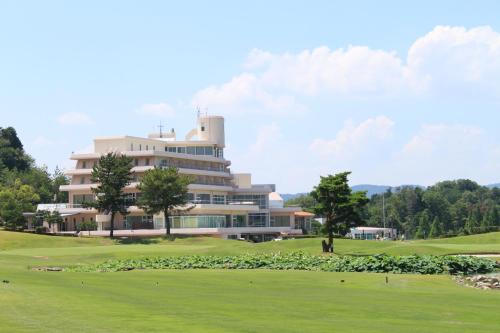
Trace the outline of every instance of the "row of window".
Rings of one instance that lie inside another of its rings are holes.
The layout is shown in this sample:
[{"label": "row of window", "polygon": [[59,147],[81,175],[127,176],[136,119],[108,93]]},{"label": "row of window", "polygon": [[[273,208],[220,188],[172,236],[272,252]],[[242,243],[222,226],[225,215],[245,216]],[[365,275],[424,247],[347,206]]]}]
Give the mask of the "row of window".
[{"label": "row of window", "polygon": [[169,146],[164,148],[166,152],[186,154],[195,155],[199,155],[212,156],[220,158],[223,158],[223,149],[221,148],[209,146],[182,147]]},{"label": "row of window", "polygon": [[270,226],[273,227],[289,227],[290,225],[290,216],[271,216],[270,219]]},{"label": "row of window", "polygon": [[[217,194],[201,193],[188,193],[188,202],[195,204],[213,204],[220,205],[231,204],[258,205],[260,209],[268,209],[268,199],[266,195],[229,195],[229,196]],[[73,204],[81,204],[84,202],[93,202],[96,197],[92,194],[84,194],[80,195],[73,195]],[[142,194],[138,191],[133,193],[127,193],[124,198],[126,206],[132,206],[136,205],[137,200]]]},{"label": "row of window", "polygon": [[192,169],[203,170],[223,172],[225,171],[225,166],[221,163],[213,164],[207,163],[209,164],[203,164],[180,160],[172,160],[162,159],[159,163],[160,168],[161,167],[167,167],[172,166],[178,168]]},{"label": "row of window", "polygon": [[268,197],[267,195],[257,194],[239,194],[237,195],[228,195],[227,200],[228,204],[243,204],[258,205],[260,209],[266,209],[269,207],[268,202]]},{"label": "row of window", "polygon": [[[139,146],[135,146],[136,147],[137,147],[139,151],[142,151],[143,145],[141,144],[137,145]],[[130,145],[130,150],[134,152],[134,145],[132,142]],[[146,151],[148,151],[150,146],[146,144],[145,146],[144,144],[144,147]],[[154,151],[156,151],[156,148],[153,144],[152,149]]]},{"label": "row of window", "polygon": [[[266,227],[269,214],[263,213],[253,213],[248,215],[248,220],[245,215],[191,215],[171,216],[169,217],[172,228],[229,228],[262,227]],[[163,217],[154,218],[153,224],[155,229],[159,229],[164,228]]]}]

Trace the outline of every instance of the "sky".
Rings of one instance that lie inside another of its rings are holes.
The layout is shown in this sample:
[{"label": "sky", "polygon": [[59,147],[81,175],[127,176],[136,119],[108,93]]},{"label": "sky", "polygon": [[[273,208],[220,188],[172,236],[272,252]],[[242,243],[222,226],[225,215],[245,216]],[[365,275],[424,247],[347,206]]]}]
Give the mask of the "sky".
[{"label": "sky", "polygon": [[442,180],[468,178],[483,184],[500,182],[500,4],[496,1],[335,1],[178,1],[4,1],[0,1],[0,127],[14,126],[28,153],[52,171],[55,167],[72,168],[70,153],[90,151],[94,137],[118,135],[144,136],[157,130],[160,122],[183,137],[196,123],[196,108],[213,115],[224,115],[226,122],[226,158],[232,161],[231,172],[252,172],[254,183],[275,183],[280,193],[307,192],[318,182],[320,176],[350,170],[352,184],[429,185]]}]

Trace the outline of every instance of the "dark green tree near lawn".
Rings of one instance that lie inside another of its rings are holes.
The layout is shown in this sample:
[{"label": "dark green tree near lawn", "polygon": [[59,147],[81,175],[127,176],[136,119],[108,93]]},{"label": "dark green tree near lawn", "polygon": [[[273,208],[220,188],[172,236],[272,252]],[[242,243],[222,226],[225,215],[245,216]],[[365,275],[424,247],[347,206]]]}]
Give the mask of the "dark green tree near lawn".
[{"label": "dark green tree near lawn", "polygon": [[114,153],[109,153],[102,156],[92,170],[91,177],[92,182],[99,184],[96,188],[92,188],[92,192],[96,195],[96,201],[85,204],[86,206],[96,208],[100,213],[111,214],[110,225],[110,237],[114,237],[114,219],[116,214],[119,213],[124,217],[127,213],[127,208],[125,204],[125,196],[123,191],[125,187],[131,183],[132,179],[132,158],[122,155],[118,155]]},{"label": "dark green tree near lawn", "polygon": [[170,235],[171,226],[169,216],[174,209],[186,206],[188,203],[188,186],[191,182],[191,178],[187,176],[179,174],[178,169],[172,167],[167,168],[155,168],[145,172],[138,187],[142,194],[138,201],[138,205],[149,214],[157,214],[163,211],[166,231],[166,235]]},{"label": "dark green tree near lawn", "polygon": [[437,215],[434,219],[432,224],[430,228],[429,234],[429,238],[436,238],[442,235],[443,231],[441,221],[440,221],[438,216]]},{"label": "dark green tree near lawn", "polygon": [[325,217],[325,225],[328,237],[328,244],[323,243],[323,252],[333,252],[333,239],[334,231],[342,228],[346,228],[350,225],[355,225],[360,223],[361,219],[361,208],[370,201],[366,196],[366,192],[352,192],[347,180],[350,172],[344,172],[333,175],[329,175],[325,177],[321,177],[320,182],[310,194],[316,202],[314,209],[315,214]]}]

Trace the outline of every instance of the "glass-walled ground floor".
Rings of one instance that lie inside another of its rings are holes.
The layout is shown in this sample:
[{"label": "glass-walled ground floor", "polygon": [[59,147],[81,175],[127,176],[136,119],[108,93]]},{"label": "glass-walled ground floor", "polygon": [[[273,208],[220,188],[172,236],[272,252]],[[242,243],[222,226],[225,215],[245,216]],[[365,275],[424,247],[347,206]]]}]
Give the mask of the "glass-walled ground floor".
[{"label": "glass-walled ground floor", "polygon": [[[287,227],[294,228],[293,221],[290,216],[271,216],[266,212],[258,212],[260,213],[239,214],[225,215],[221,214],[201,215],[191,215],[169,216],[171,228],[177,229],[192,228],[247,228],[278,227]],[[117,221],[115,225],[119,228],[130,230],[139,229],[165,229],[164,217],[160,215],[127,215],[121,221]],[[103,230],[108,229],[104,225]]]},{"label": "glass-walled ground floor", "polygon": [[[171,229],[213,229],[236,228],[286,228],[307,230],[310,226],[310,219],[298,218],[292,215],[288,216],[282,214],[278,216],[272,215],[268,212],[256,212],[258,213],[238,214],[212,214],[196,215],[192,214],[169,216]],[[62,222],[59,230],[65,232],[87,230],[105,231],[110,229],[110,220],[102,215],[98,215],[86,213],[76,213],[74,214],[63,214],[63,224]],[[165,229],[164,219],[162,215],[145,215],[131,214],[121,217],[118,213],[114,221],[114,230],[154,230]]]}]

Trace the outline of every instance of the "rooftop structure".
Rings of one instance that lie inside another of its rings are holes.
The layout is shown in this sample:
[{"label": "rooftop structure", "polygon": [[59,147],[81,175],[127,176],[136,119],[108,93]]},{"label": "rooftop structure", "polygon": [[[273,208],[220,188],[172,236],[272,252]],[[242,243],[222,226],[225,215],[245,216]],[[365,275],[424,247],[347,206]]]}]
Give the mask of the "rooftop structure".
[{"label": "rooftop structure", "polygon": [[285,234],[301,234],[306,225],[310,225],[310,216],[299,216],[296,223],[296,213],[301,211],[300,207],[285,207],[273,184],[253,184],[249,173],[232,173],[230,169],[231,162],[224,157],[225,140],[224,117],[204,115],[197,118],[196,128],[192,129],[182,140],[178,140],[174,130],[151,134],[146,138],[130,136],[102,137],[94,139],[94,152],[84,154],[72,154],[70,158],[75,161],[75,168],[65,171],[71,180],[69,185],[62,185],[59,190],[69,192],[69,203],[38,208],[59,211],[63,217],[65,222],[58,231],[69,232],[79,230],[79,225],[87,221],[93,221],[97,223],[96,235],[108,235],[110,216],[99,214],[96,210],[84,208],[81,204],[95,200],[91,190],[98,185],[91,182],[91,170],[101,156],[110,152],[119,153],[133,158],[133,182],[125,188],[129,214],[122,216],[118,215],[115,221],[115,228],[125,234],[140,230],[135,233],[160,234],[165,232],[165,222],[162,215],[148,215],[135,204],[141,193],[136,189],[144,172],[155,167],[175,167],[183,174],[190,175],[194,181],[189,186],[189,200],[195,206],[188,213],[171,217],[172,234],[213,234],[228,238],[242,238],[262,240]]}]

